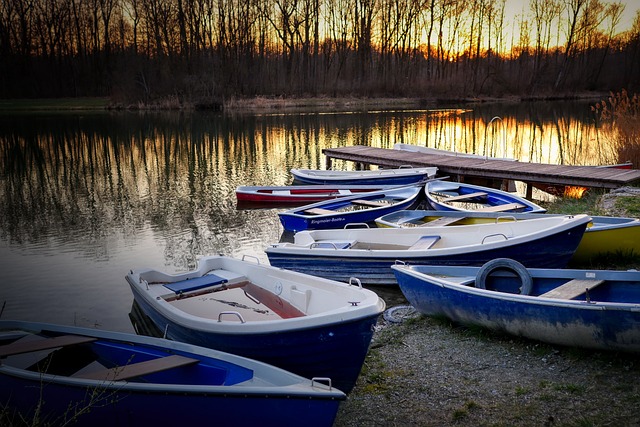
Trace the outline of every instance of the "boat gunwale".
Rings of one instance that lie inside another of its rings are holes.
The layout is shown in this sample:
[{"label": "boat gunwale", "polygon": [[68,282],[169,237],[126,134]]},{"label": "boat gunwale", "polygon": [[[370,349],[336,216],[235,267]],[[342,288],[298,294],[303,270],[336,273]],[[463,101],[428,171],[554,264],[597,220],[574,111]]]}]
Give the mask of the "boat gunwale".
[{"label": "boat gunwale", "polygon": [[[254,377],[266,381],[275,374],[285,376],[282,383],[251,384],[251,380],[232,385],[213,385],[154,383],[146,383],[126,381],[108,381],[58,375],[27,370],[0,363],[0,374],[38,382],[53,383],[81,388],[92,387],[119,392],[134,392],[200,395],[212,394],[259,397],[279,397],[310,398],[343,399],[344,393],[334,388],[329,389],[324,383],[321,387],[304,386],[312,381],[279,368],[254,360],[224,352],[175,341],[141,335],[135,335],[118,332],[94,329],[89,332],[82,328],[71,326],[61,326],[44,323],[6,320],[0,322],[0,330],[26,330],[35,335],[48,332],[97,337],[97,342],[104,341],[128,343],[138,346],[154,349],[167,354],[176,354],[199,358],[200,362],[206,363],[209,359],[213,361],[218,360],[253,371]],[[267,373],[266,377],[260,376],[262,372]]]},{"label": "boat gunwale", "polygon": [[[555,226],[520,235],[504,240],[485,243],[476,243],[442,248],[434,247],[427,249],[396,249],[386,250],[382,249],[350,248],[345,249],[335,248],[310,247],[314,243],[331,241],[331,239],[315,239],[311,236],[309,245],[292,243],[277,243],[271,245],[264,250],[268,253],[313,256],[321,256],[331,258],[341,257],[354,258],[363,258],[362,253],[376,253],[371,258],[394,258],[404,259],[421,258],[425,256],[445,256],[462,252],[473,253],[513,246],[547,237],[551,238],[556,235],[574,228],[585,226],[590,222],[590,217],[583,214],[578,215],[562,215],[562,220]],[[391,228],[369,229],[363,230],[378,230],[389,234],[408,229],[407,234],[423,235],[428,234],[438,234],[428,228]],[[353,236],[344,237],[340,240],[350,240],[359,241],[356,236],[359,229],[349,229]],[[303,235],[299,233],[311,233],[326,232],[326,230],[310,230],[296,233],[296,237]],[[533,221],[555,218],[557,222],[559,217],[542,217]],[[469,226],[493,226],[497,224],[474,224]],[[579,220],[568,221],[568,219],[578,218]],[[512,225],[506,222],[501,224]],[[361,243],[367,244],[366,240]]]},{"label": "boat gunwale", "polygon": [[[428,282],[435,286],[457,292],[465,293],[495,300],[557,307],[576,308],[599,311],[613,309],[635,312],[640,312],[640,303],[624,303],[603,301],[567,300],[569,299],[541,297],[536,295],[524,295],[483,289],[453,282],[444,277],[426,273],[417,270],[410,265],[395,264],[391,266],[392,270],[400,272],[420,281]],[[584,270],[572,270],[564,269],[563,276],[552,275],[554,269],[545,269],[527,268],[533,278],[553,278],[560,277],[569,280],[577,278],[571,276],[584,275]],[[475,275],[447,276],[448,277],[464,277],[475,282]],[[467,268],[471,271],[477,272],[481,267],[452,267],[457,268]],[[636,279],[640,281],[640,273],[629,271],[619,271],[623,273],[635,273]],[[599,270],[585,270],[598,274]],[[539,274],[544,270],[550,275]],[[607,277],[598,276],[607,281]],[[608,280],[617,280],[611,278]]]},{"label": "boat gunwale", "polygon": [[[188,313],[173,305],[151,289],[145,289],[146,283],[140,282],[140,274],[147,272],[160,272],[156,270],[145,269],[133,271],[125,277],[135,295],[139,296],[155,311],[170,322],[200,331],[222,335],[257,334],[270,334],[276,332],[285,332],[302,330],[324,326],[329,326],[347,322],[357,322],[377,316],[384,311],[385,303],[379,296],[372,291],[361,287],[279,268],[260,264],[254,264],[223,256],[208,257],[214,259],[219,258],[221,263],[228,262],[245,262],[246,268],[262,270],[255,274],[267,278],[275,278],[293,282],[298,281],[305,284],[310,290],[326,291],[327,285],[334,289],[343,289],[344,305],[335,307],[330,310],[313,313],[298,317],[280,319],[247,321],[243,323],[234,320],[219,322],[213,319],[205,318]],[[362,297],[356,305],[351,297],[355,292]],[[196,269],[183,274],[198,277],[193,274],[205,266]],[[257,281],[251,281],[257,286],[271,292]],[[252,280],[247,274],[244,278]],[[222,264],[217,268],[225,268]],[[173,277],[182,277],[181,274]]]}]

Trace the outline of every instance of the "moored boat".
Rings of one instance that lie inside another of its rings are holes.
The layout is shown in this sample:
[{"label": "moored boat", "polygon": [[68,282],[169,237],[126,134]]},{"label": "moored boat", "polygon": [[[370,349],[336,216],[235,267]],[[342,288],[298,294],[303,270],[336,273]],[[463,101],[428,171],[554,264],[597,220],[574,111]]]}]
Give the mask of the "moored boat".
[{"label": "moored boat", "polygon": [[363,223],[373,223],[378,216],[417,205],[423,192],[423,185],[410,185],[412,186],[397,187],[324,201],[306,205],[284,211],[278,213],[280,221],[286,231],[298,231],[310,229],[342,228],[350,224]]},{"label": "moored boat", "polygon": [[254,204],[263,207],[269,205],[301,205],[374,191],[382,190],[391,186],[375,185],[295,185],[291,186],[238,186],[236,189],[236,198],[239,205],[243,205]]},{"label": "moored boat", "polygon": [[0,400],[3,406],[3,420],[11,420],[12,414],[26,424],[108,426],[165,426],[186,425],[191,426],[209,424],[213,413],[218,425],[295,425],[302,419],[311,425],[332,426],[340,401],[345,399],[345,394],[320,379],[311,380],[254,360],[182,343],[137,335],[60,325],[5,320],[0,322]]},{"label": "moored boat", "polygon": [[352,285],[323,279],[248,261],[221,256],[209,256],[200,259],[197,269],[181,274],[171,275],[152,269],[140,269],[130,272],[126,278],[141,309],[168,338],[256,359],[282,368],[305,377],[329,377],[337,388],[348,393],[354,385],[364,361],[378,316],[384,309],[385,303],[373,292],[358,286],[355,278]]},{"label": "moored boat", "polygon": [[438,210],[451,210],[497,212],[519,212],[542,213],[547,210],[534,203],[513,193],[487,187],[463,183],[444,181],[437,181],[430,181],[425,184],[425,197],[433,209]]},{"label": "moored boat", "polygon": [[585,215],[550,216],[540,215],[538,219],[524,221],[469,225],[462,227],[440,227],[432,229],[412,228],[385,229],[381,228],[359,229],[310,230],[295,233],[294,242],[274,243],[265,249],[271,265],[340,281],[346,281],[356,272],[363,284],[395,284],[395,277],[389,267],[397,260],[417,264],[479,265],[493,258],[510,256],[530,267],[560,268],[565,266],[573,254],[591,218]]},{"label": "moored boat", "polygon": [[[640,219],[627,217],[591,216],[592,220],[589,224],[570,262],[585,263],[595,260],[603,256],[640,256]],[[506,213],[462,211],[406,210],[402,210],[388,214],[376,219],[376,226],[387,228],[414,227],[429,228],[443,226],[462,226],[471,224],[519,221],[539,218],[541,214],[527,213]],[[553,216],[551,213],[544,216]]]},{"label": "moored boat", "polygon": [[526,268],[512,259],[495,259],[480,267],[457,266],[405,265],[392,266],[401,290],[409,302],[421,313],[432,316],[446,317],[457,323],[477,326],[554,344],[605,350],[640,351],[640,271],[546,269]]},{"label": "moored boat", "polygon": [[311,169],[291,169],[290,173],[294,176],[294,181],[305,184],[344,185],[407,185],[417,183],[429,179],[434,178],[437,172],[437,167],[402,167],[395,169],[361,170],[362,171],[343,171]]}]

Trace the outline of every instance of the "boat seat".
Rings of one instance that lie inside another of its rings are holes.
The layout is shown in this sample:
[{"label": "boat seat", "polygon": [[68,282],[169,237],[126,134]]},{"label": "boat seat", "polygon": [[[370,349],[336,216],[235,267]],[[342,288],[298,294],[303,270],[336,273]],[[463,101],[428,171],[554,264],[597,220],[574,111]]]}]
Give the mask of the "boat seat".
[{"label": "boat seat", "polygon": [[478,209],[475,211],[484,212],[500,212],[513,210],[522,209],[526,207],[526,206],[519,203],[510,203],[508,204],[492,206],[487,207]]},{"label": "boat seat", "polygon": [[219,276],[213,274],[210,274],[199,277],[171,283],[165,284],[163,286],[177,294],[179,293],[192,291],[215,285],[227,283],[228,280]]},{"label": "boat seat", "polygon": [[445,199],[444,201],[448,203],[449,202],[465,200],[467,199],[481,197],[486,197],[488,193],[484,192],[475,192],[473,193],[463,194],[455,196],[451,196]]},{"label": "boat seat", "polygon": [[337,212],[328,209],[318,208],[312,208],[304,210],[304,213],[314,215],[319,215],[334,214]]},{"label": "boat seat", "polygon": [[441,239],[441,236],[435,235],[429,236],[423,236],[410,247],[409,246],[409,250],[423,250],[431,248],[433,245]]},{"label": "boat seat", "polygon": [[420,227],[445,226],[446,225],[452,224],[456,222],[460,221],[465,218],[463,217],[439,217],[438,219],[432,220],[420,225]]},{"label": "boat seat", "polygon": [[93,380],[116,381],[128,379],[179,367],[186,366],[198,363],[200,360],[178,355],[172,355],[164,357],[150,360],[101,370],[92,372],[75,375],[73,377]]},{"label": "boat seat", "polygon": [[352,204],[371,207],[378,207],[387,206],[388,204],[383,202],[360,199],[356,199],[351,201]]},{"label": "boat seat", "polygon": [[0,346],[0,357],[5,357],[20,354],[51,349],[96,341],[96,338],[92,337],[77,335],[64,335],[44,339],[23,341],[17,341],[6,345]]},{"label": "boat seat", "polygon": [[605,280],[585,279],[573,279],[543,294],[539,295],[539,297],[547,298],[568,299],[573,299],[593,289],[603,283]]},{"label": "boat seat", "polygon": [[311,297],[311,290],[303,290],[297,289],[295,285],[293,285],[290,290],[290,303],[295,307],[304,313],[306,313],[308,309],[309,302]]},{"label": "boat seat", "polygon": [[320,242],[316,242],[311,245],[311,248],[332,249],[347,249],[351,247],[355,244],[355,241],[332,241]]}]

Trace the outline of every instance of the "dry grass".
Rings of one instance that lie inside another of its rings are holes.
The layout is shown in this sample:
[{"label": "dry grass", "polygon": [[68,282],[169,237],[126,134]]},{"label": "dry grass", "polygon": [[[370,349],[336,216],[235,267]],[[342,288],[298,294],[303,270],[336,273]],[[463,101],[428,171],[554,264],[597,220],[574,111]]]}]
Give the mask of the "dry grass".
[{"label": "dry grass", "polygon": [[637,94],[629,95],[626,90],[616,93],[612,93],[609,98],[598,103],[592,108],[602,123],[605,134],[610,143],[617,150],[619,161],[631,161],[636,169],[640,167],[640,96]]},{"label": "dry grass", "polygon": [[299,98],[289,97],[265,97],[259,96],[251,98],[231,98],[224,102],[224,111],[232,113],[273,113],[296,112],[329,112],[369,110],[379,108],[389,109],[396,108],[418,108],[423,105],[424,101],[417,98],[370,98],[340,97],[336,98],[319,96],[320,97],[303,97]]}]

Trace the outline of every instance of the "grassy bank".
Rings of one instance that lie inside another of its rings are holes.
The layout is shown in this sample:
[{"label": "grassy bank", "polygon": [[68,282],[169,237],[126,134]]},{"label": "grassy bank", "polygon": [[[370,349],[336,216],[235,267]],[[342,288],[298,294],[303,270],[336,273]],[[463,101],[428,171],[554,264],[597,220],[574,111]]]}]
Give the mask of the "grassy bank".
[{"label": "grassy bank", "polygon": [[110,102],[108,98],[54,98],[50,99],[0,99],[0,111],[65,111],[88,110],[104,110],[108,108]]}]

